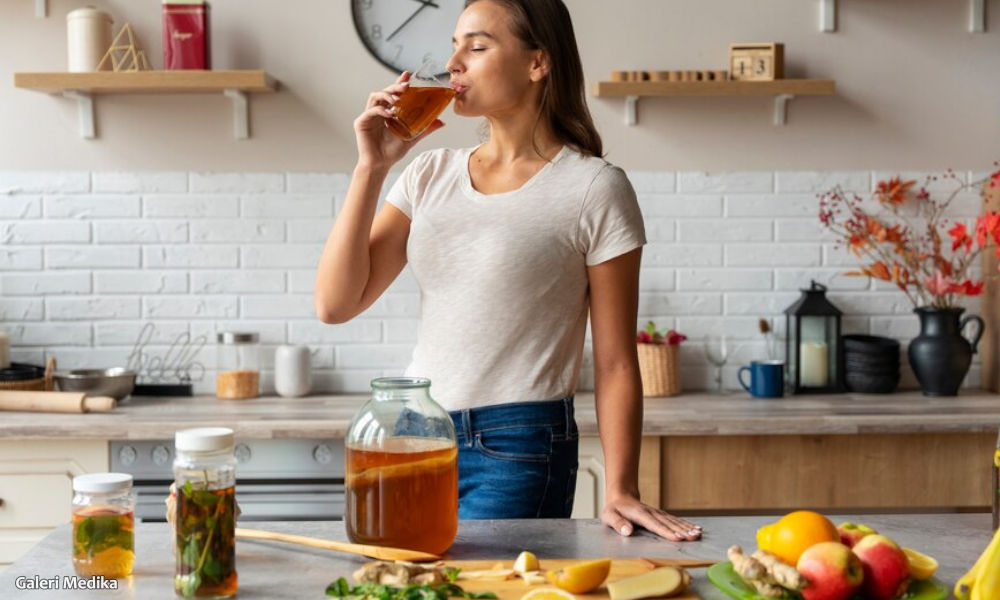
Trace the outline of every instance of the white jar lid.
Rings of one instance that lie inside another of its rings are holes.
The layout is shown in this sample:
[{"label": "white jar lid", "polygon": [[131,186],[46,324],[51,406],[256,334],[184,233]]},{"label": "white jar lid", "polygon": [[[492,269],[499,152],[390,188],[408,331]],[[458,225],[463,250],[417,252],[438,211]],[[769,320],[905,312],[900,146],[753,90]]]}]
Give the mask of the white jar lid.
[{"label": "white jar lid", "polygon": [[234,447],[234,433],[232,429],[220,427],[182,429],[175,433],[175,446],[178,451],[209,452],[223,450]]},{"label": "white jar lid", "polygon": [[133,475],[124,473],[96,473],[77,476],[73,478],[73,490],[78,492],[95,493],[125,492],[131,489],[133,481]]}]

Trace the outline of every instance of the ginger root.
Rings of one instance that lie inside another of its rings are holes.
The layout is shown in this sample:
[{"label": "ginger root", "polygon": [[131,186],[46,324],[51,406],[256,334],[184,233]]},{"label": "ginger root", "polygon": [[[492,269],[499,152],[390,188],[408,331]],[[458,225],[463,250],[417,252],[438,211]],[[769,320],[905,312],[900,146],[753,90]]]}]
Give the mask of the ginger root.
[{"label": "ginger root", "polygon": [[771,598],[778,598],[785,595],[786,590],[774,582],[770,577],[766,568],[756,558],[744,554],[742,548],[736,544],[727,549],[727,556],[733,565],[734,571],[747,583],[754,587],[759,595]]},{"label": "ginger root", "polygon": [[806,578],[794,567],[783,562],[774,555],[768,552],[761,550],[757,550],[751,556],[752,559],[756,559],[767,571],[767,573],[772,581],[784,588],[796,591],[803,589],[807,584]]},{"label": "ginger root", "polygon": [[386,585],[403,586],[410,584],[436,584],[448,581],[441,567],[433,565],[429,567],[401,561],[396,562],[378,561],[365,565],[352,574],[357,583],[372,582]]}]

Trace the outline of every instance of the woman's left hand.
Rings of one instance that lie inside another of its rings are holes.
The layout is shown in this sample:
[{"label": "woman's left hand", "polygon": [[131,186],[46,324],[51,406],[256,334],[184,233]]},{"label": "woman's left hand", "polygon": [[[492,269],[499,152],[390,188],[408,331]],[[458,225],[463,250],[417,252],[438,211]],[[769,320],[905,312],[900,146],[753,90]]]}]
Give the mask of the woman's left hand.
[{"label": "woman's left hand", "polygon": [[640,526],[668,540],[675,541],[690,541],[700,539],[702,532],[701,526],[695,524],[643,503],[637,497],[629,495],[624,495],[613,498],[607,499],[601,514],[601,518],[603,522],[621,535],[628,536],[634,532],[636,526]]}]

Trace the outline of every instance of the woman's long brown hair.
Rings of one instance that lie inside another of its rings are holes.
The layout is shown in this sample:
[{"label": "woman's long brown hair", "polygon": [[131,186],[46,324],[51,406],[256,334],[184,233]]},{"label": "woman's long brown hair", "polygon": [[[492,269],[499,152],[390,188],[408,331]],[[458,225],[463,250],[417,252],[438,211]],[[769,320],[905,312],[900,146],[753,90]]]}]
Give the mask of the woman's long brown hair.
[{"label": "woman's long brown hair", "polygon": [[[569,12],[562,0],[489,0],[504,6],[510,14],[512,32],[532,50],[544,50],[547,54],[551,64],[542,98],[539,118],[547,120],[557,138],[582,153],[597,157],[603,157],[602,140],[594,125],[586,101],[583,70]],[[480,0],[466,0],[466,7]]]}]

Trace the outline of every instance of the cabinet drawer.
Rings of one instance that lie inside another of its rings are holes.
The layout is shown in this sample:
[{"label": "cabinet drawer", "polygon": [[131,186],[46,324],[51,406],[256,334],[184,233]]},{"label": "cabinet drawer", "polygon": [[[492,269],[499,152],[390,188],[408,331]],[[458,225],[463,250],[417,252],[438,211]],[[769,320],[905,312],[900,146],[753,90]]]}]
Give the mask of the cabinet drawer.
[{"label": "cabinet drawer", "polygon": [[0,506],[0,528],[15,527],[22,528],[53,527],[68,521],[71,513],[72,489],[71,479],[64,473],[33,473],[27,474],[5,473],[0,475],[0,498],[4,502]]}]

